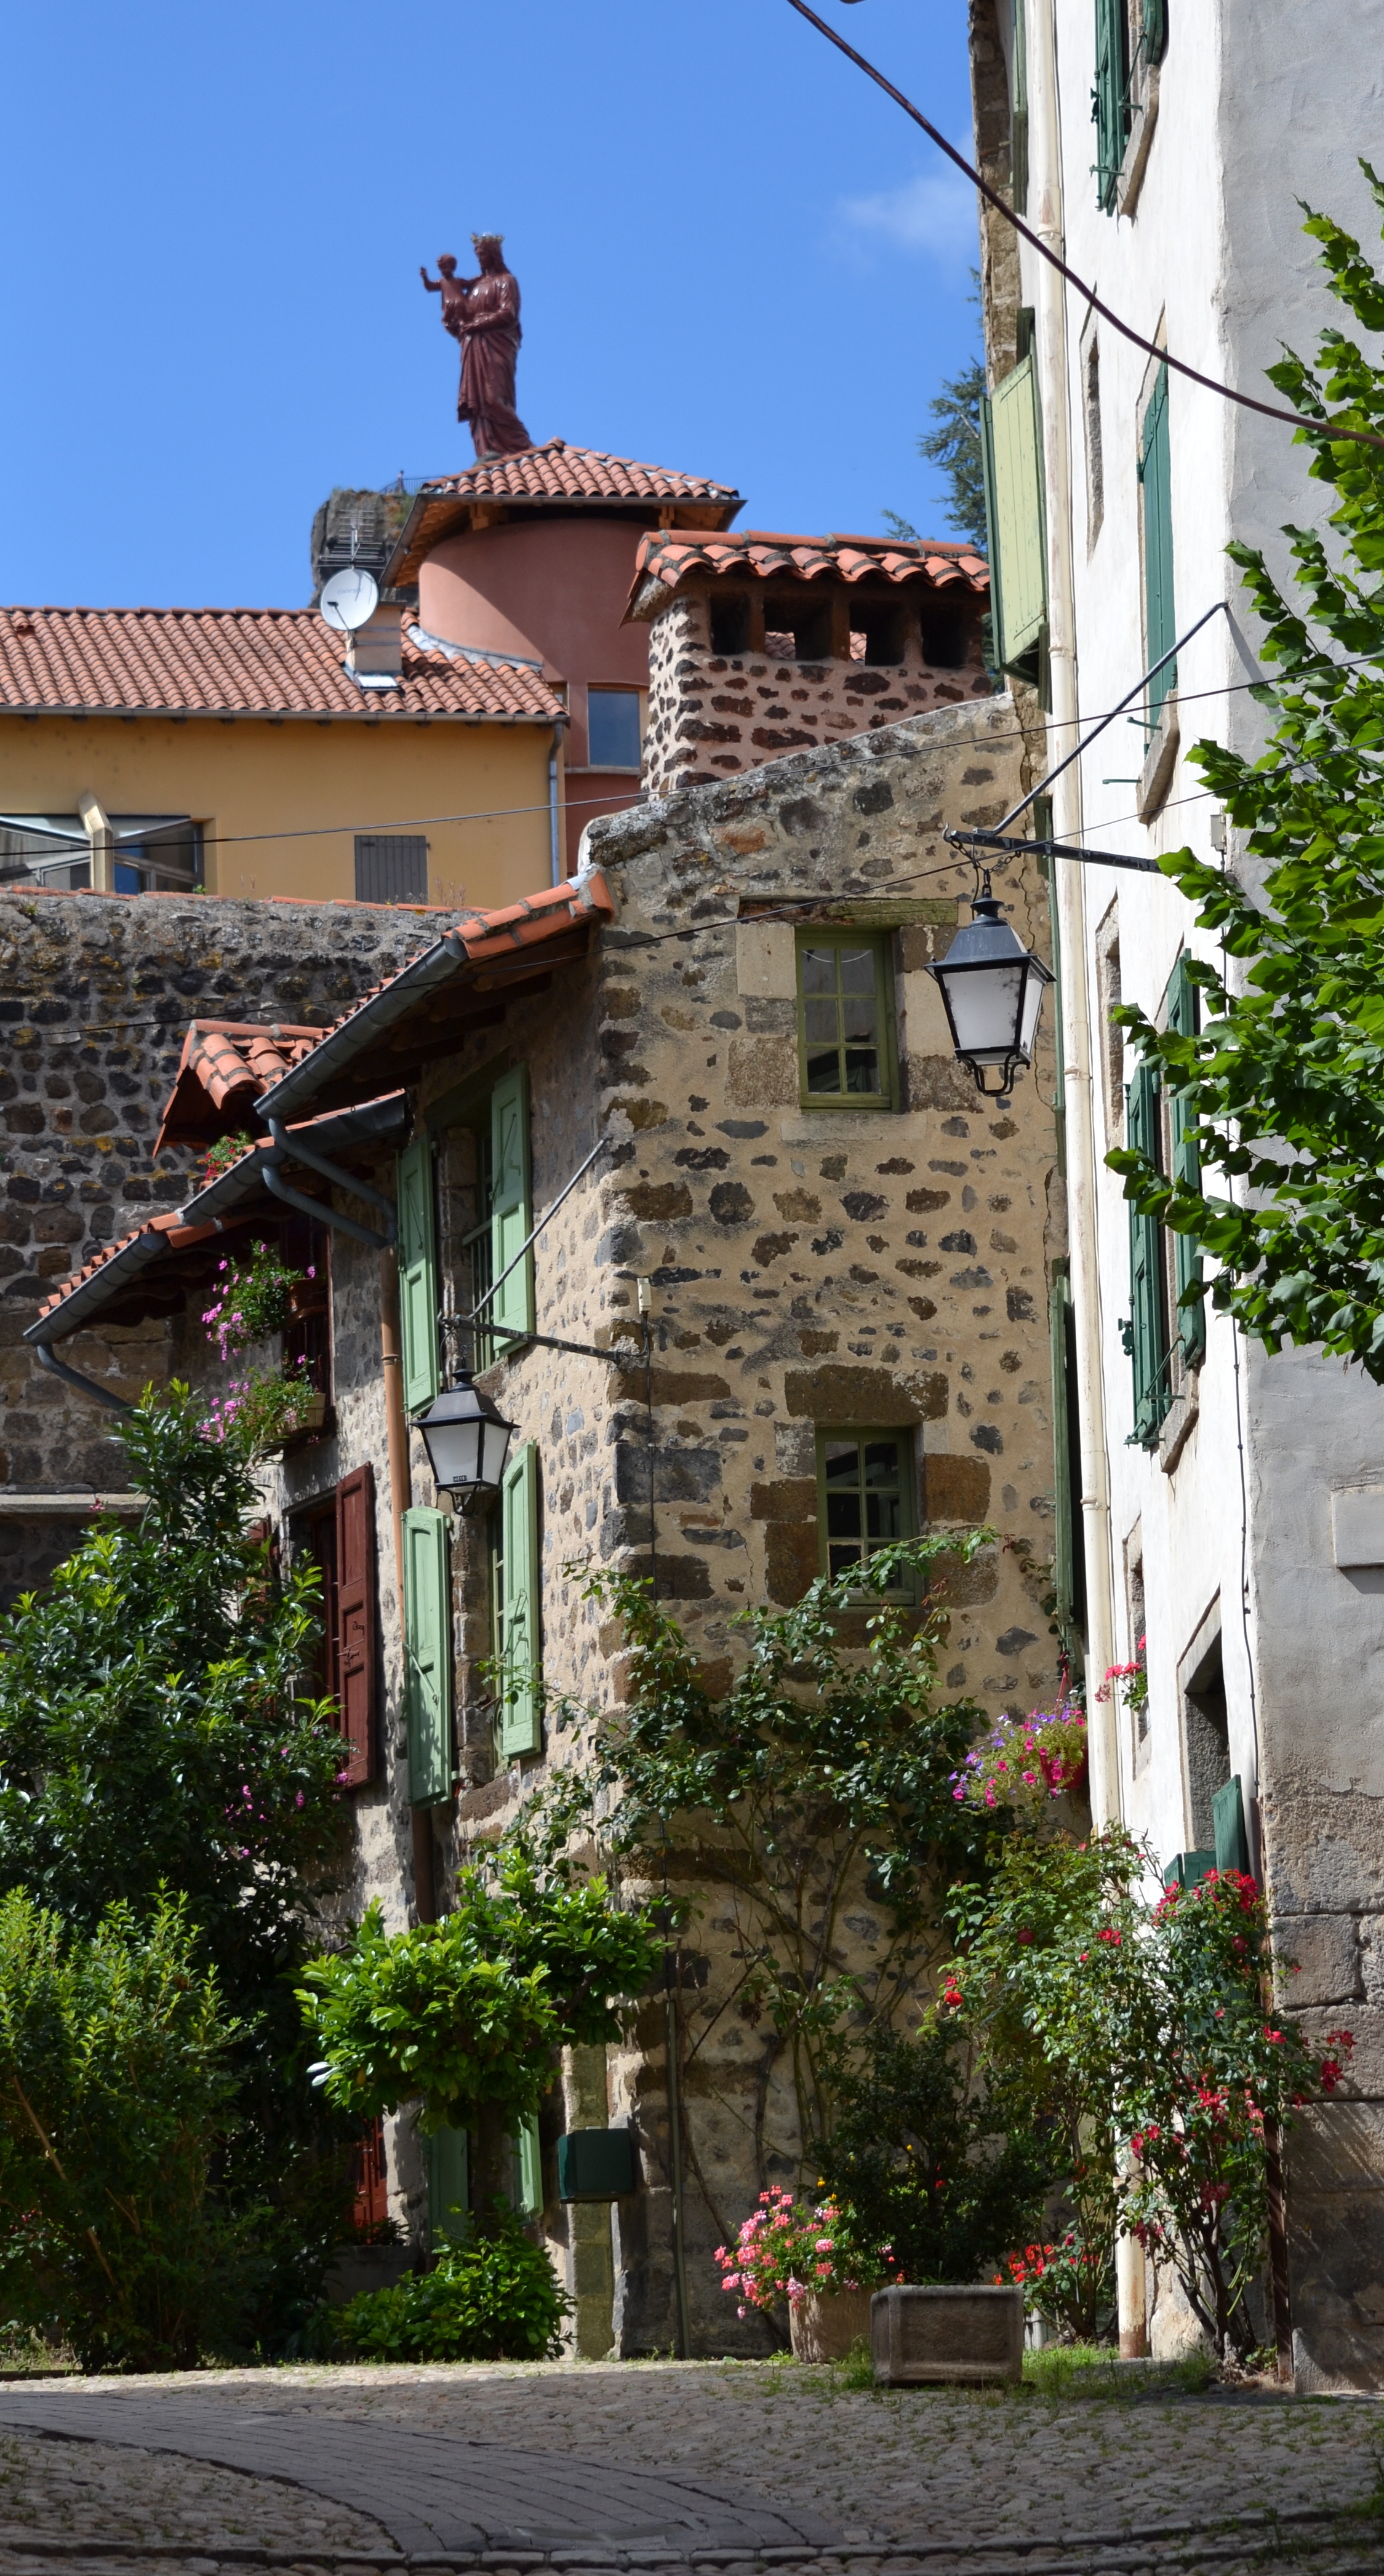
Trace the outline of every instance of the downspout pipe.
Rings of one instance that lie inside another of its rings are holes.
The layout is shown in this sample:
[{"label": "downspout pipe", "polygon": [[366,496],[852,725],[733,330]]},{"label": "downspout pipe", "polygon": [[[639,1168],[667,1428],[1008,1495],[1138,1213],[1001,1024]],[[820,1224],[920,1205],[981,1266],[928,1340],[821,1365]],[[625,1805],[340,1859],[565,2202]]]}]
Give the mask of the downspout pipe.
[{"label": "downspout pipe", "polygon": [[559,792],[559,769],[566,719],[561,717],[554,723],[548,758],[548,786],[551,884],[555,887],[563,882],[566,874],[561,852],[561,814]]},{"label": "downspout pipe", "polygon": [[41,1367],[118,1415],[135,1410],[131,1404],[56,1357],[51,1347],[45,1343],[34,1343],[33,1347]]},{"label": "downspout pipe", "polygon": [[[1070,1270],[1076,1335],[1083,1545],[1086,1580],[1088,1678],[1099,1679],[1114,1662],[1114,1593],[1100,1289],[1096,1143],[1085,868],[1057,869],[1056,894],[1061,952]],[[1054,781],[1054,838],[1080,844],[1083,837],[1082,764],[1071,755],[1079,740],[1078,664],[1073,553],[1069,337],[1065,282],[1046,260],[1039,261],[1035,290],[1047,495],[1051,697],[1050,760],[1064,763]],[[1036,195],[1035,232],[1059,257],[1066,250],[1059,112],[1056,0],[1031,0],[1029,75],[1030,180]],[[1088,1739],[1092,1813],[1097,1827],[1120,1819],[1122,1799],[1114,1700],[1099,1701],[1088,1691]],[[1120,2354],[1138,2357],[1148,2350],[1145,2257],[1136,2239],[1121,2236],[1116,2261]]]},{"label": "downspout pipe", "polygon": [[[266,1160],[263,1176],[266,1188],[283,1203],[327,1226],[332,1231],[342,1231],[373,1248],[386,1249],[396,1240],[396,1218],[392,1203],[381,1193],[318,1152],[286,1134],[280,1121],[272,1117],[268,1122],[273,1151]],[[364,1225],[323,1202],[309,1198],[283,1179],[280,1165],[283,1155],[290,1155],[345,1191],[382,1211],[385,1223],[384,1232]]]}]

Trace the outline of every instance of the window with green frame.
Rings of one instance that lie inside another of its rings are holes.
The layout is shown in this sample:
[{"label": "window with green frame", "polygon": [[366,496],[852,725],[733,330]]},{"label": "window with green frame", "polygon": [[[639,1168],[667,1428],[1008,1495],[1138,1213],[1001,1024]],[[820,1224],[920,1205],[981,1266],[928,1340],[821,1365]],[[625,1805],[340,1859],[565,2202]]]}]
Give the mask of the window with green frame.
[{"label": "window with green frame", "polygon": [[[1146,669],[1169,652],[1176,639],[1174,597],[1167,364],[1159,368],[1142,419],[1138,467],[1142,540]],[[1148,684],[1148,721],[1150,733],[1156,728],[1168,693],[1176,687],[1177,662],[1169,661]]]},{"label": "window with green frame", "polygon": [[[916,1533],[911,1435],[904,1429],[830,1429],[818,1430],[817,1445],[819,1529],[822,1569],[834,1579],[846,1576],[882,1548]],[[912,1585],[906,1581],[893,1588],[893,1598],[912,1598]]]},{"label": "window with green frame", "polygon": [[801,1102],[805,1107],[892,1108],[897,1105],[891,942],[887,933],[813,929],[797,935],[797,976]]}]

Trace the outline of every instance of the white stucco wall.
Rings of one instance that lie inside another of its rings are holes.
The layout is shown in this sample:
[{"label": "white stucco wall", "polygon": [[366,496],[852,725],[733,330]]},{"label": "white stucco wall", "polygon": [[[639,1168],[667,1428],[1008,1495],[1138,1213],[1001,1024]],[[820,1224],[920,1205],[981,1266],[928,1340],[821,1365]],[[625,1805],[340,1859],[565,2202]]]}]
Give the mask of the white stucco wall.
[{"label": "white stucco wall", "polygon": [[[1378,2382],[1384,2375],[1384,2308],[1374,2288],[1384,2244],[1384,2025],[1372,1996],[1373,1930],[1383,1921],[1384,1775],[1384,1574],[1342,1573],[1333,1562],[1331,1492],[1384,1480],[1384,1396],[1353,1370],[1295,1353],[1236,1351],[1228,1323],[1212,1317],[1192,1427],[1174,1463],[1130,1444],[1133,1383],[1117,1325],[1129,1312],[1128,1215],[1117,1178],[1102,1171],[1097,1185],[1097,1282],[1111,1505],[1111,1569],[1119,1659],[1134,1653],[1124,1556],[1132,1533],[1142,1538],[1150,1695],[1148,1746],[1137,1763],[1129,1717],[1121,1712],[1119,1762],[1122,1812],[1161,1860],[1193,1843],[1178,1665],[1219,1601],[1231,1768],[1240,1774],[1287,1947],[1305,1961],[1292,1999],[1357,2031],[1357,2106],[1322,2118],[1291,2168],[1294,2318],[1302,2379]],[[1379,0],[1170,0],[1169,37],[1141,190],[1131,215],[1097,209],[1090,101],[1095,72],[1093,0],[1049,0],[1055,12],[1066,258],[1119,314],[1206,374],[1277,402],[1262,373],[1287,343],[1309,354],[1323,325],[1338,320],[1297,200],[1334,213],[1374,251],[1380,227],[1355,156],[1377,152],[1382,91]],[[1261,547],[1285,580],[1291,568],[1282,523],[1322,521],[1331,502],[1289,430],[1172,376],[1169,399],[1176,628],[1181,634],[1218,599],[1229,603],[1180,658],[1181,744],[1165,805],[1146,826],[1134,819],[1144,731],[1119,718],[1081,763],[1085,842],[1142,857],[1185,844],[1211,859],[1213,807],[1186,755],[1199,735],[1251,751],[1263,720],[1242,682],[1255,671],[1256,622],[1223,551],[1231,536]],[[1137,466],[1140,413],[1154,363],[1069,296],[1067,382],[1042,381],[1042,403],[1066,405],[1072,462],[1071,522],[1049,492],[1049,548],[1071,546],[1081,712],[1099,716],[1144,669]],[[1214,955],[1173,889],[1135,875],[1088,871],[1086,972],[1095,1024],[1100,927],[1117,901],[1123,997],[1156,1012],[1181,946]],[[1085,367],[1091,324],[1098,333],[1104,510],[1091,537]],[[1096,1082],[1097,1154],[1118,1141]],[[1023,251],[1024,300],[1035,302],[1035,254]],[[1046,0],[1028,0],[1030,60]],[[1028,219],[1045,213],[1035,173]]]}]

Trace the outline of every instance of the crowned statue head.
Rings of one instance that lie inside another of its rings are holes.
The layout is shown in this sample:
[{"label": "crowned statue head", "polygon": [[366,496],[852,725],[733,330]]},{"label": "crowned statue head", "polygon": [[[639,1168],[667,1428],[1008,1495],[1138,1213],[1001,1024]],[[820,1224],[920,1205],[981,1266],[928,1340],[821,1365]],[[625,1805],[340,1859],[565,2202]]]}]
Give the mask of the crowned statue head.
[{"label": "crowned statue head", "polygon": [[480,233],[472,235],[473,244],[482,272],[493,273],[504,270],[503,236],[496,233]]}]

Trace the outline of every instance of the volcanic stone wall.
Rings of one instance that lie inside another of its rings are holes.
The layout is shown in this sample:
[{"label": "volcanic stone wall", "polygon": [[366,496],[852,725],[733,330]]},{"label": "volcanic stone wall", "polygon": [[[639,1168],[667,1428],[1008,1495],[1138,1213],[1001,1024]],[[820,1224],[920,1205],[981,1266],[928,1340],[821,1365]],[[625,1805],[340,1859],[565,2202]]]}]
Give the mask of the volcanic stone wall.
[{"label": "volcanic stone wall", "polygon": [[[620,1636],[582,1596],[582,1563],[656,1574],[710,1677],[724,1687],[745,1650],[737,1610],[795,1600],[820,1567],[815,1437],[834,1426],[899,1429],[928,1526],[1001,1532],[957,1586],[942,1682],[992,1711],[1034,1705],[1054,1689],[1056,1646],[1047,1611],[1054,1505],[1047,1295],[1051,1256],[1064,1250],[1054,1142],[1050,1029],[1008,1112],[983,1103],[954,1062],[929,964],[965,917],[971,875],[941,839],[943,825],[991,822],[1023,788],[1023,744],[1007,697],[916,718],[592,825],[587,847],[611,884],[618,916],[591,955],[428,1072],[418,1106],[437,1139],[443,1299],[465,1302],[457,1249],[471,1222],[466,1134],[450,1113],[516,1061],[529,1069],[534,1212],[550,1206],[604,1128],[612,1153],[565,1202],[535,1247],[537,1329],[603,1349],[637,1328],[639,1278],[650,1281],[654,1343],[649,1410],[643,1367],[529,1345],[481,1378],[541,1467],[542,1661],[549,1702],[543,1754],[507,1770],[495,1761],[488,1539],[477,1517],[453,1524],[458,1801],[437,1814],[441,1875],[510,1820],[583,1745],[582,1710],[617,1703],[625,1685]],[[765,2329],[718,2294],[712,2256],[765,2184],[797,2173],[797,2103],[773,2033],[735,2006],[737,1926],[674,1828],[669,1877],[693,1901],[678,1987],[687,2163],[687,2263],[697,2350],[760,2349]],[[799,1091],[793,909],[811,902],[809,917],[878,929],[888,940],[902,1076],[896,1111],[804,1109]],[[633,2122],[642,2182],[615,2215],[615,2339],[624,2353],[668,2349],[674,2330],[665,2005],[649,2002],[582,2116]],[[383,1782],[362,1817],[364,1872],[353,1893],[398,1905]],[[1046,888],[1020,870],[1002,880],[1021,937],[1046,948]],[[885,1928],[864,1887],[846,1909],[851,1966],[867,1977]],[[601,2244],[577,2244],[554,2196],[544,2223],[575,2287],[585,2264],[606,2278]],[[594,2287],[582,2349],[606,2350],[611,2309]],[[432,1499],[421,1443],[414,1439],[412,1499]],[[352,1420],[349,1372],[338,1360],[338,1414]],[[405,1758],[390,1729],[389,1778]],[[382,1437],[365,1407],[361,1435]]]},{"label": "volcanic stone wall", "polygon": [[780,755],[892,726],[912,714],[990,694],[981,648],[982,598],[969,592],[943,593],[928,616],[938,618],[958,661],[946,664],[928,661],[917,584],[869,606],[896,626],[900,660],[876,665],[863,660],[864,632],[852,622],[867,616],[864,596],[821,577],[797,586],[831,629],[832,651],[824,660],[796,661],[790,634],[763,631],[773,612],[753,584],[747,602],[751,634],[761,638],[757,649],[732,656],[714,649],[711,632],[712,586],[692,580],[652,618],[649,697],[644,750],[645,784],[658,797],[772,763]]},{"label": "volcanic stone wall", "polygon": [[[59,1283],[110,1244],[189,1196],[196,1157],[184,1148],[153,1156],[154,1137],[175,1075],[187,1022],[194,1016],[325,1025],[429,941],[446,917],[372,907],[153,896],[0,893],[0,1023],[6,1040],[0,1076],[3,1188],[0,1192],[0,1606],[48,1574],[75,1544],[82,1525],[69,1500],[60,1514],[51,1498],[117,1492],[130,1482],[111,1413],[43,1371],[21,1333]],[[166,1327],[155,1323],[79,1332],[58,1356],[127,1399],[166,1375]]]}]

